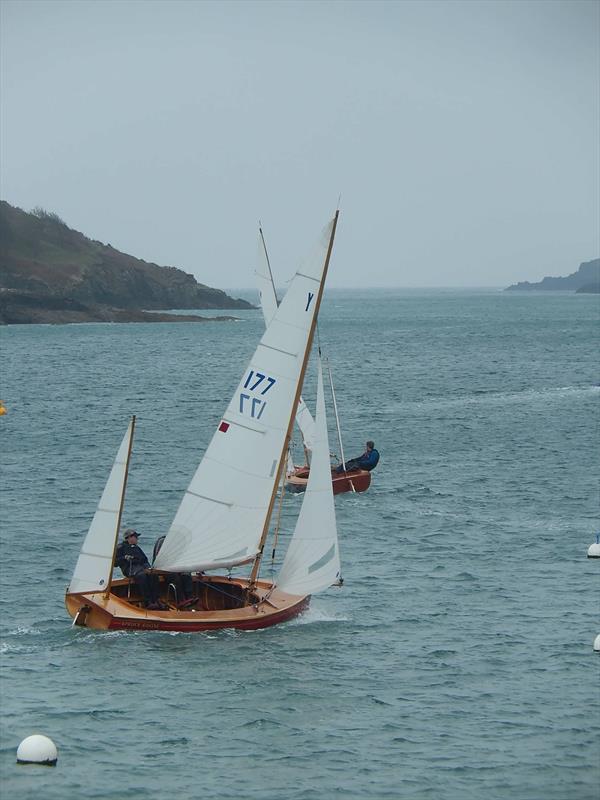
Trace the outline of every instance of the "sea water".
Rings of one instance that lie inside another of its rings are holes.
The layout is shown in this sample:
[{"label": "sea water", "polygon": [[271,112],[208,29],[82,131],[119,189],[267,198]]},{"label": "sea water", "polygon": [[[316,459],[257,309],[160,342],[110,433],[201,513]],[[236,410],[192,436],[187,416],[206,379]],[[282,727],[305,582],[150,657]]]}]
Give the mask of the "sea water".
[{"label": "sea water", "polygon": [[[307,614],[287,624],[256,632],[189,634],[102,632],[72,627],[63,605],[64,591],[130,415],[139,417],[123,524],[137,527],[146,553],[166,529],[262,331],[261,311],[237,312],[238,322],[13,326],[1,330],[2,359],[1,394],[9,413],[1,418],[2,651],[2,735],[0,760],[5,798],[243,798],[267,800],[319,800],[323,798],[590,800],[598,798],[599,665],[592,641],[600,631],[598,596],[600,562],[585,557],[600,528],[598,486],[598,352],[600,297],[566,294],[399,290],[326,293],[318,336],[334,376],[346,457],[356,456],[372,438],[382,454],[368,493],[336,497],[345,586],[316,596]],[[56,769],[16,766],[16,746],[31,733],[48,734],[60,750]],[[302,497],[291,496],[283,517],[283,545]],[[304,395],[314,408],[315,376],[311,365]],[[262,573],[268,577],[276,567],[267,559]],[[331,449],[340,452],[330,425]]]}]

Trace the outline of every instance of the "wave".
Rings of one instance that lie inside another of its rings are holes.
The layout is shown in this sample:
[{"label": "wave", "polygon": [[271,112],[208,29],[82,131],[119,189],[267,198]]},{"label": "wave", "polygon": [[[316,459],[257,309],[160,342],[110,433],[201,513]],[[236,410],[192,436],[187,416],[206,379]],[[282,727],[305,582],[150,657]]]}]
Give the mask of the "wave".
[{"label": "wave", "polygon": [[22,625],[18,625],[14,630],[11,630],[6,633],[5,636],[11,636],[34,635],[41,635],[42,631],[32,627]]},{"label": "wave", "polygon": [[419,409],[455,408],[472,405],[486,405],[522,404],[528,402],[560,400],[568,399],[583,398],[600,394],[600,385],[586,386],[549,387],[540,389],[527,389],[511,392],[500,392],[481,390],[475,391],[471,394],[459,397],[441,398],[429,398],[405,403],[405,408],[413,407]]},{"label": "wave", "polygon": [[25,645],[15,644],[9,643],[4,641],[0,643],[0,656],[12,654],[32,652],[32,648]]},{"label": "wave", "polygon": [[326,622],[348,622],[352,620],[347,615],[337,614],[333,613],[321,607],[311,605],[307,610],[297,617],[287,623],[291,626],[305,625],[310,624]]}]

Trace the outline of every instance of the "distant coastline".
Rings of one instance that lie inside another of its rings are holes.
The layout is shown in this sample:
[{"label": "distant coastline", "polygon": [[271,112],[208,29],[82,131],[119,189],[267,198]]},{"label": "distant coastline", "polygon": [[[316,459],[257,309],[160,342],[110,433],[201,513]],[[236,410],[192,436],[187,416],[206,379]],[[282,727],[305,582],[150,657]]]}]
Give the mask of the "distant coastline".
[{"label": "distant coastline", "polygon": [[595,259],[590,261],[581,263],[577,271],[565,277],[545,277],[542,281],[535,283],[524,281],[507,287],[504,291],[572,291],[576,293],[595,294],[600,293],[600,259]]},{"label": "distant coastline", "polygon": [[121,252],[111,246],[88,238],[81,233],[70,228],[55,214],[37,208],[28,213],[0,200],[0,324],[60,324],[90,322],[201,322],[236,320],[233,316],[204,317],[192,314],[170,314],[163,309],[209,310],[252,309],[253,305],[245,300],[230,297],[223,291],[198,283],[193,276],[175,267],[163,267]]}]

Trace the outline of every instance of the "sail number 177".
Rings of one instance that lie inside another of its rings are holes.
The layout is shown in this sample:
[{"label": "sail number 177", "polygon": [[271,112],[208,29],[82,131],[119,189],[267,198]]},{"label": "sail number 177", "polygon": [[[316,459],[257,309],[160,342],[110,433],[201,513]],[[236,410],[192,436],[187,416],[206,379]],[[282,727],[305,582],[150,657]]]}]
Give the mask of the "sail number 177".
[{"label": "sail number 177", "polygon": [[[248,393],[244,392],[240,392],[240,398],[239,413],[246,414],[257,420],[261,417],[267,404],[266,400],[261,399],[272,387],[276,383],[276,379],[251,369],[244,383],[243,388],[248,390]],[[250,392],[260,395],[258,396],[252,396]]]}]

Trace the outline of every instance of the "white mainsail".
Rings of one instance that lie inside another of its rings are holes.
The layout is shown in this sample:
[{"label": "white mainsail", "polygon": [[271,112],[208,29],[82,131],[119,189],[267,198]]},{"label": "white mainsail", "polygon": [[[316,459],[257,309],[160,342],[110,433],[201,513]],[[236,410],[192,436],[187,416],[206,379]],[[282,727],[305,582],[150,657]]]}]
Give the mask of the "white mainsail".
[{"label": "white mainsail", "polygon": [[[257,265],[255,272],[262,311],[266,326],[268,326],[275,315],[278,307],[278,301],[263,234],[259,227],[259,251]],[[312,450],[314,439],[314,419],[301,396],[298,405],[296,415],[296,421],[301,431],[304,444],[308,449]],[[294,469],[293,462],[290,470]]]},{"label": "white mainsail", "polygon": [[326,254],[331,243],[335,218],[324,230],[316,253],[296,273],[283,300],[277,309],[256,350],[185,494],[154,565],[156,569],[170,571],[190,571],[226,568],[251,561],[256,556],[267,517],[288,427],[292,414],[327,261]]},{"label": "white mainsail", "polygon": [[276,583],[279,589],[294,595],[306,595],[322,590],[332,585],[340,576],[340,561],[330,464],[321,361],[319,356],[318,363],[318,381],[314,447],[308,483],[298,520]]},{"label": "white mainsail", "polygon": [[115,543],[117,538],[127,471],[128,458],[135,421],[133,417],[120,446],[101,498],[84,542],[67,592],[70,593],[104,591],[109,587],[112,572]]}]

